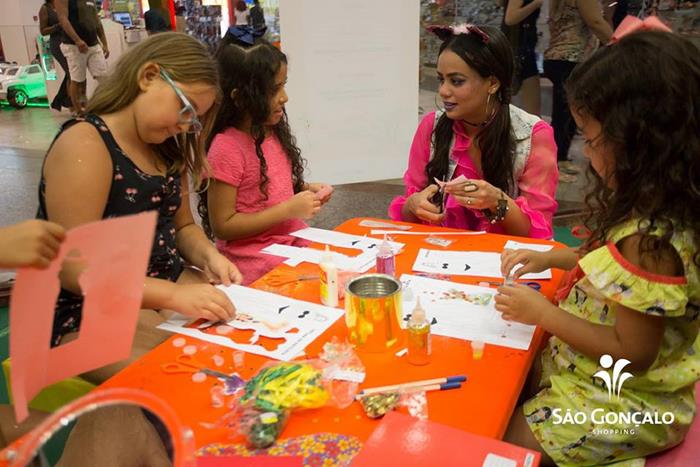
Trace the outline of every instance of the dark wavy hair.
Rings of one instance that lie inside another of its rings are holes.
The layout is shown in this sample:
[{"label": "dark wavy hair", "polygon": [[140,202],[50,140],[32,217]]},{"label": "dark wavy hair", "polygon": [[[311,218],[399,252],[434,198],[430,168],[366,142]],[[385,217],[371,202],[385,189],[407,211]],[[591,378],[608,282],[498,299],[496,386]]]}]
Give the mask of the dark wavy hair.
[{"label": "dark wavy hair", "polygon": [[[223,43],[216,53],[224,98],[214,122],[213,129],[207,142],[208,150],[215,135],[230,127],[239,128],[250,118],[250,133],[255,143],[255,150],[260,163],[260,171],[261,179],[260,190],[266,200],[269,181],[267,174],[267,166],[262,149],[262,145],[268,129],[276,136],[291,163],[294,194],[303,191],[305,162],[290,128],[286,111],[279,123],[269,129],[265,124],[271,112],[269,103],[276,91],[275,78],[282,64],[287,64],[287,58],[280,50],[265,41],[257,40],[256,45],[247,48],[233,43]],[[207,197],[206,191],[201,191],[198,209],[206,232],[211,238],[212,230],[208,220]]]},{"label": "dark wavy hair", "polygon": [[[595,174],[596,187],[585,199],[590,211],[585,222],[592,234],[583,248],[590,249],[605,241],[611,229],[622,222],[638,217],[645,221],[639,225],[641,233],[650,232],[658,227],[664,229],[666,235],[660,240],[668,242],[673,233],[685,230],[691,230],[696,246],[700,246],[700,217],[697,210],[700,205],[700,52],[690,41],[671,33],[654,31],[630,34],[613,45],[601,48],[589,60],[578,65],[569,77],[566,90],[572,111],[600,122],[602,128],[601,141],[609,147],[614,159],[610,161],[611,171],[606,180]],[[640,254],[649,251],[649,245],[643,248],[640,241]],[[693,261],[700,266],[700,254],[696,253]]]},{"label": "dark wavy hair", "polygon": [[[500,87],[495,95],[497,108],[492,121],[478,133],[475,141],[482,153],[482,172],[485,180],[513,196],[515,189],[515,181],[513,175],[515,140],[511,125],[509,106],[511,99],[511,87],[514,65],[514,60],[510,44],[504,35],[498,28],[485,26],[479,28],[490,37],[486,44],[480,35],[472,33],[442,36],[444,41],[439,50],[440,55],[446,50],[454,52],[483,78],[494,76],[500,81]],[[442,180],[449,170],[449,150],[453,135],[453,121],[444,114],[439,118],[432,135],[434,147],[434,158],[425,166],[429,186],[434,178]]]}]

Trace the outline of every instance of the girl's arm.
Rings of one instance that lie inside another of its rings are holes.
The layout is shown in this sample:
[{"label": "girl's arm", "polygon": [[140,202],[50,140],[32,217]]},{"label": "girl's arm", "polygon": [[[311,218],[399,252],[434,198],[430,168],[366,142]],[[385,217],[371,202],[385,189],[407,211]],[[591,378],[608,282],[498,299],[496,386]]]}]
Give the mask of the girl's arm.
[{"label": "girl's arm", "polygon": [[200,269],[214,282],[221,283],[228,285],[241,282],[242,276],[234,264],[220,254],[216,248],[207,237],[201,227],[196,224],[192,215],[189,200],[189,180],[186,174],[182,174],[181,185],[183,189],[182,203],[175,216],[176,244],[179,252],[183,258],[191,264]]},{"label": "girl's arm", "polygon": [[316,214],[320,208],[321,203],[311,191],[304,191],[283,202],[258,212],[252,213],[236,212],[236,205],[238,188],[221,181],[212,178],[210,181],[207,205],[210,223],[215,236],[220,239],[229,241],[252,237],[266,231],[279,224],[289,219],[298,218],[307,219]]},{"label": "girl's arm", "polygon": [[506,9],[504,19],[505,25],[512,26],[519,24],[521,22],[531,14],[542,6],[543,0],[534,0],[530,3],[524,6],[523,7],[524,0],[509,0]]},{"label": "girl's arm", "polygon": [[[610,354],[614,359],[625,358],[631,361],[631,368],[643,371],[649,368],[657,358],[664,332],[665,318],[630,309],[617,302],[609,301],[607,306],[615,307],[615,326],[596,324],[577,317],[550,303],[546,298],[523,285],[499,288],[500,295],[496,297],[497,309],[503,312],[504,319],[513,319],[524,323],[538,325],[587,356],[596,360],[603,354]],[[620,252],[624,259],[636,267],[652,274],[669,277],[677,277],[683,270],[675,250],[670,247],[657,249],[654,253],[640,257],[638,249],[642,236],[631,236],[618,243]]]},{"label": "girl's arm", "polygon": [[611,27],[604,18],[598,0],[577,0],[577,6],[583,20],[588,27],[603,44],[607,44],[613,32]]}]

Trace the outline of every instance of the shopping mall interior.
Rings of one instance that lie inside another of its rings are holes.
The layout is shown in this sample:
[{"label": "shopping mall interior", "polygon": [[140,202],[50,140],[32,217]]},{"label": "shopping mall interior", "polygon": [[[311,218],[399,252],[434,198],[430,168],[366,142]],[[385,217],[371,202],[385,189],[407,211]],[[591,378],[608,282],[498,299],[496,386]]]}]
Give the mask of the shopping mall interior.
[{"label": "shopping mall interior", "polygon": [[[643,35],[673,36],[677,42],[666,63],[685,53],[688,103],[670,122],[637,112],[639,141],[659,142],[653,126],[679,129],[700,96],[691,74],[700,72],[700,5],[691,0],[0,0],[0,425],[0,465],[105,465],[96,459],[123,460],[108,465],[477,465],[481,466],[608,465],[690,466],[700,457],[700,423],[691,423],[696,409],[693,392],[699,371],[697,246],[697,219],[686,225],[696,236],[666,235],[681,271],[649,269],[641,256],[629,259],[621,241],[586,263],[616,231],[600,209],[620,197],[597,138],[619,134],[619,120],[594,120],[595,108],[569,97],[601,76],[602,62]],[[697,163],[693,162],[668,185],[697,201]],[[596,403],[619,415],[655,416],[655,422],[594,421]],[[197,79],[188,79],[174,49],[157,51],[175,31]],[[104,184],[85,172],[103,168],[88,160],[99,153],[112,157]],[[633,176],[626,181],[662,219],[664,212]],[[159,140],[146,131],[173,106],[177,107]],[[179,183],[202,170],[212,177],[198,187]],[[667,140],[692,152],[700,147],[675,133]],[[627,133],[605,147],[606,158],[632,139]],[[622,86],[627,67],[608,71],[611,86]],[[258,49],[266,50],[264,72],[250,64]],[[653,356],[634,345],[623,339],[655,343]],[[633,72],[658,74],[651,59]],[[164,179],[148,200],[139,190]],[[127,63],[138,64],[138,74],[128,74]],[[63,156],[65,168],[49,161]],[[98,207],[92,197],[109,200]]]}]

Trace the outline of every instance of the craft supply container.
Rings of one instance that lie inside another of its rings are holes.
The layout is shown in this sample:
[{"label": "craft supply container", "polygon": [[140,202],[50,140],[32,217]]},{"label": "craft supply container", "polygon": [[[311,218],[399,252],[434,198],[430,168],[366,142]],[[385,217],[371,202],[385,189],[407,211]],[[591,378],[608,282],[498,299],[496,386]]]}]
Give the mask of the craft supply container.
[{"label": "craft supply container", "polygon": [[396,350],[402,343],[405,334],[400,325],[402,317],[401,283],[391,276],[380,274],[368,274],[356,278],[348,282],[345,288],[345,295],[346,323],[348,327],[350,341],[357,349],[375,353]]}]

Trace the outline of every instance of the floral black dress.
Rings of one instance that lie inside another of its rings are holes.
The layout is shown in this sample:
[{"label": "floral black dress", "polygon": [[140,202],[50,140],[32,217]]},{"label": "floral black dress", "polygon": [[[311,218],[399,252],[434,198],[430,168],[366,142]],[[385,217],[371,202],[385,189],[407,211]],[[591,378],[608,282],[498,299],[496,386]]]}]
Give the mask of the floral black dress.
[{"label": "floral black dress", "polygon": [[[176,281],[184,267],[184,262],[176,247],[174,217],[181,204],[181,179],[179,174],[168,174],[164,176],[150,175],[139,169],[134,163],[121,149],[103,120],[94,114],[85,117],[69,120],[62,127],[54,141],[67,129],[79,122],[85,121],[96,127],[109,152],[113,165],[111,186],[102,219],[135,214],[153,210],[158,210],[158,220],[147,271],[147,276]],[[58,345],[65,334],[79,330],[81,319],[83,298],[62,288],[57,303],[51,341],[53,347]],[[39,187],[39,206],[36,218],[48,219],[45,201],[45,181],[42,167],[42,175]]]}]

